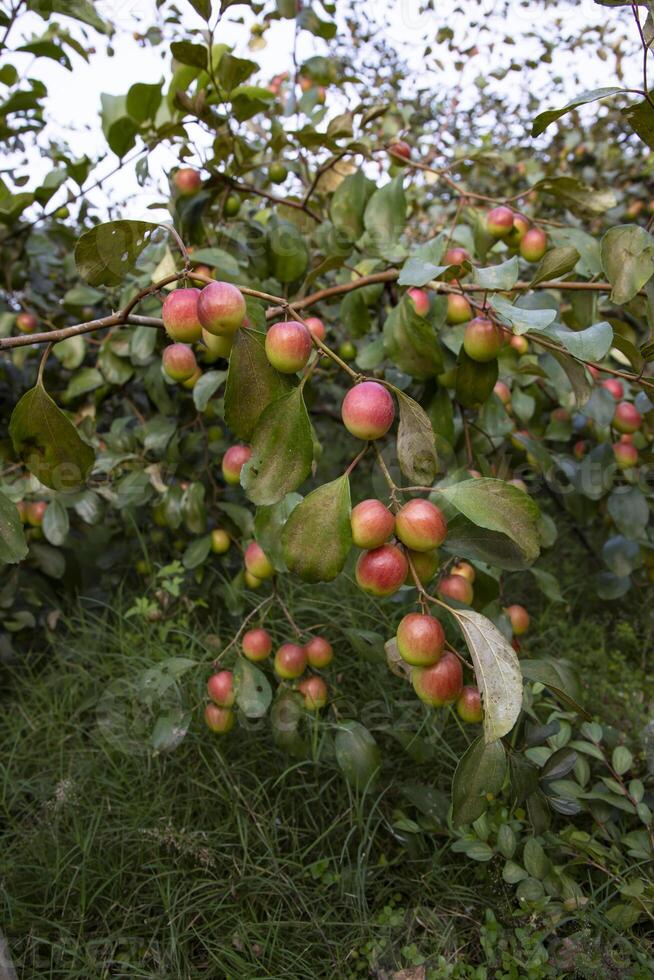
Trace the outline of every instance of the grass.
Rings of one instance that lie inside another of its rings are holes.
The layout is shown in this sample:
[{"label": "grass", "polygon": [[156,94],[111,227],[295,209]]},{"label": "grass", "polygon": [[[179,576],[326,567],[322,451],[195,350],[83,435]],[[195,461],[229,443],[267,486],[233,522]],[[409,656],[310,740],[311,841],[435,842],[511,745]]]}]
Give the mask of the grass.
[{"label": "grass", "polygon": [[[133,597],[117,595],[114,612],[89,602],[79,604],[51,649],[3,670],[0,783],[0,917],[18,974],[30,978],[287,978],[388,977],[428,962],[433,978],[597,976],[597,950],[589,952],[588,974],[539,966],[548,937],[536,920],[520,914],[513,893],[493,865],[479,865],[452,851],[448,833],[416,834],[403,824],[407,785],[419,782],[448,793],[454,766],[467,738],[451,720],[424,711],[379,661],[378,649],[357,656],[344,640],[353,626],[390,636],[393,603],[383,610],[335,585],[317,592],[292,585],[288,603],[303,626],[327,624],[341,636],[330,680],[341,717],[366,717],[382,749],[384,771],[377,788],[364,798],[348,787],[334,761],[330,730],[318,725],[311,733],[315,759],[307,762],[285,756],[274,746],[267,721],[253,722],[221,741],[203,728],[200,707],[207,668],[202,665],[154,698],[149,710],[138,694],[144,671],[176,655],[207,663],[216,632],[227,637],[237,619],[181,611],[172,628],[125,615]],[[539,607],[528,653],[555,652],[585,667],[590,710],[608,710],[637,730],[647,703],[640,635],[649,628],[645,613],[620,617],[586,603],[573,564],[567,569],[569,614],[531,594],[529,608]],[[149,729],[159,704],[178,709],[180,699],[193,710],[189,734],[174,752],[153,757],[139,733]],[[588,949],[601,923],[590,907],[584,919],[564,924],[563,935],[589,928]],[[283,611],[275,607],[270,620],[277,639],[289,637]],[[408,753],[401,745],[408,731],[418,731]],[[512,599],[521,597],[522,577],[514,576]],[[627,943],[629,963],[644,956]],[[646,976],[617,972],[606,966],[604,976]],[[573,970],[581,970],[583,957],[576,955]]]}]

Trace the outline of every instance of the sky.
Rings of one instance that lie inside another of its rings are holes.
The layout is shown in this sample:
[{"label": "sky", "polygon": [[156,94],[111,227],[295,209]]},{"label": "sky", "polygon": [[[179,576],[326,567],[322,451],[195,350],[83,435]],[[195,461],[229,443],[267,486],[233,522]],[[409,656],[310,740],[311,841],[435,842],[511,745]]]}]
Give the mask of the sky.
[{"label": "sky", "polygon": [[[155,82],[170,76],[168,45],[142,46],[133,37],[156,21],[154,0],[101,0],[95,7],[118,28],[111,42],[115,54],[108,56],[103,38],[98,39],[97,50],[88,65],[76,56],[72,73],[46,58],[33,62],[30,55],[16,55],[16,64],[48,84],[48,128],[39,141],[46,146],[48,137],[64,136],[76,154],[98,155],[107,149],[100,125],[100,93],[124,94],[134,82]],[[366,11],[369,16],[387,16],[386,37],[402,51],[415,71],[416,82],[437,81],[438,85],[462,86],[462,78],[439,46],[437,54],[443,65],[434,76],[427,73],[422,56],[424,34],[435,34],[444,19],[434,12],[421,13],[419,0],[368,0]],[[133,165],[128,165],[90,196],[92,201],[125,200],[124,217],[167,220],[168,211],[147,210],[149,206],[167,197],[167,173],[178,163],[176,155],[166,147],[151,153],[150,168],[156,186],[138,187]],[[549,19],[561,15],[561,3],[548,10],[514,0],[509,20],[498,18],[493,0],[467,0],[459,5],[448,0],[435,6],[440,13],[449,5],[448,21],[465,30],[465,10],[486,8],[487,22],[495,26],[499,37],[510,30],[523,46],[532,46],[536,57],[540,48],[524,37],[532,28],[534,17],[542,17],[545,30]],[[570,97],[581,90],[615,83],[612,60],[589,59],[585,53],[570,57],[561,52],[558,62],[528,74],[527,81],[537,92],[544,83],[546,73],[562,74]],[[253,55],[260,63],[265,80],[289,64],[293,41],[293,21],[276,21],[266,33],[266,46]],[[246,6],[238,5],[227,10],[216,39],[235,46],[237,55],[248,56],[247,43],[253,15]],[[575,6],[566,8],[566,27],[574,34],[601,17],[615,18],[617,23],[624,23],[624,10],[599,7],[591,0],[580,0]],[[29,177],[28,187],[36,186],[51,167],[47,158],[32,150],[25,162],[25,172]],[[21,16],[12,36],[13,48],[21,38],[43,33],[44,23],[35,13]],[[475,100],[475,76],[495,66],[473,58],[463,77],[463,99]],[[298,60],[325,51],[325,43],[306,32],[300,32]],[[178,0],[187,27],[201,29],[204,25],[186,0]],[[94,178],[112,170],[119,160],[111,152],[94,174]],[[633,83],[639,83],[640,63],[636,57],[627,69]],[[501,85],[524,84],[525,79],[512,73]],[[500,44],[492,57],[500,66],[507,50]],[[63,190],[48,205],[49,210],[66,197]]]}]

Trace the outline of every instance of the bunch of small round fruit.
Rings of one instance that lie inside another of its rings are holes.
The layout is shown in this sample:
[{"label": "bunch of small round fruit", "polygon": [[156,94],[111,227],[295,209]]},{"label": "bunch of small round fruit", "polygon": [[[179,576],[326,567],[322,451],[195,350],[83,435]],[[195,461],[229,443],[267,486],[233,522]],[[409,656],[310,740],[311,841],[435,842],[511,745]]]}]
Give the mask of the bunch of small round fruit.
[{"label": "bunch of small round fruit", "polygon": [[[328,640],[320,636],[313,636],[304,646],[294,642],[286,642],[280,645],[274,656],[273,669],[280,681],[298,681],[297,690],[302,695],[305,709],[315,713],[326,706],[328,698],[327,684],[318,673],[303,677],[307,667],[321,671],[330,664],[333,658],[333,649]],[[204,715],[207,726],[214,732],[225,733],[231,730],[236,722],[233,707],[236,701],[233,671],[225,669],[212,674],[207,683],[207,692],[211,702],[206,705]],[[241,653],[250,662],[259,663],[268,659],[272,653],[273,643],[269,632],[261,626],[246,631],[241,638]]]}]

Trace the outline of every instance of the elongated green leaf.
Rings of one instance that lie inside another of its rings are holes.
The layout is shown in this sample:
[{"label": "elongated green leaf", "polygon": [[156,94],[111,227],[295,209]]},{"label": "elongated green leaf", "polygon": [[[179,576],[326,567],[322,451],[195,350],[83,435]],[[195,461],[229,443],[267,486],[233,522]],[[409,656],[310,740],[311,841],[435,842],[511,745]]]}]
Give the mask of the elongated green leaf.
[{"label": "elongated green leaf", "polygon": [[523,689],[522,676],[516,652],[498,628],[488,619],[477,612],[459,609],[452,611],[463,634],[473,662],[477,684],[481,693],[484,712],[484,738],[488,744],[510,733],[521,711]]},{"label": "elongated green leaf", "polygon": [[281,535],[284,527],[293,510],[302,502],[302,495],[295,493],[290,493],[277,503],[269,506],[261,506],[257,508],[254,524],[254,531],[256,539],[270,560],[278,571],[287,571],[287,567],[284,561]]},{"label": "elongated green leaf", "polygon": [[25,558],[28,552],[28,548],[23,527],[16,506],[4,493],[0,492],[0,562],[14,564]]},{"label": "elongated green leaf", "polygon": [[39,383],[19,400],[12,413],[9,430],[15,450],[28,468],[44,485],[56,490],[74,490],[82,487],[95,460],[93,449],[81,439],[75,426],[57,406],[45,390],[43,384]]},{"label": "elongated green leaf", "polygon": [[274,504],[299,486],[310,472],[313,455],[313,443],[310,424],[301,388],[297,387],[269,404],[261,414],[252,438],[252,457],[244,466],[241,475],[241,482],[249,498],[256,504]]},{"label": "elongated green leaf", "polygon": [[282,532],[282,545],[284,560],[289,570],[308,582],[330,581],[336,577],[342,569],[352,545],[352,539],[350,519],[351,507],[349,477],[345,475],[314,490],[293,510]]},{"label": "elongated green leaf", "polygon": [[468,356],[462,346],[458,354],[456,384],[456,400],[465,407],[473,407],[485,402],[492,392],[498,377],[498,365],[497,360],[483,363],[474,360]]},{"label": "elongated green leaf", "polygon": [[398,401],[400,417],[397,438],[397,449],[399,465],[405,476],[415,484],[424,485],[431,484],[436,474],[438,466],[434,432],[428,415],[415,400],[395,387],[394,392]]},{"label": "elongated green leaf", "polygon": [[403,188],[403,177],[401,175],[374,192],[367,203],[364,214],[364,225],[373,248],[378,254],[390,261],[394,261],[403,254],[403,249],[399,248],[400,238],[404,230],[406,219],[406,201]]},{"label": "elongated green leaf", "polygon": [[563,703],[570,707],[584,718],[590,721],[590,716],[578,702],[581,690],[578,676],[570,664],[550,658],[521,660],[521,666],[523,675],[526,680],[540,683],[551,690]]},{"label": "elongated green leaf", "polygon": [[366,791],[373,786],[379,772],[381,757],[379,747],[367,728],[355,721],[343,721],[339,726],[335,739],[336,760],[347,781],[355,788],[360,791]]},{"label": "elongated green leaf", "polygon": [[361,169],[355,173],[348,175],[339,185],[333,194],[330,206],[330,216],[333,224],[339,234],[348,242],[355,242],[363,233],[364,229],[363,216],[366,205],[375,187],[374,182],[367,178]]},{"label": "elongated green leaf", "polygon": [[153,233],[159,226],[149,222],[129,220],[118,220],[97,225],[79,238],[75,248],[75,262],[79,275],[91,285],[120,285],[134,265],[138,257],[148,244]]},{"label": "elongated green leaf", "polygon": [[541,282],[553,280],[565,275],[574,269],[581,256],[578,250],[571,246],[560,246],[548,250],[539,263],[532,278],[530,285],[533,286]]},{"label": "elongated green leaf", "polygon": [[48,542],[55,546],[59,546],[63,544],[68,533],[70,524],[69,519],[68,512],[59,499],[54,499],[49,504],[45,512],[42,525],[43,533]]},{"label": "elongated green leaf", "polygon": [[471,521],[481,527],[504,534],[517,544],[527,560],[532,561],[538,556],[540,549],[540,540],[538,530],[539,508],[530,496],[520,489],[500,480],[489,478],[479,478],[464,481],[438,490],[438,495],[442,496]]},{"label": "elongated green leaf", "polygon": [[237,437],[249,441],[262,411],[273,401],[289,390],[291,383],[287,376],[281,375],[272,367],[265,354],[264,337],[251,329],[241,329],[236,334],[230,357],[225,393],[225,421]]},{"label": "elongated green leaf", "polygon": [[533,188],[551,194],[561,200],[574,210],[589,211],[593,213],[602,214],[616,206],[616,198],[614,192],[608,189],[596,190],[585,185],[575,177],[549,177],[538,181]]},{"label": "elongated green leaf", "polygon": [[560,109],[548,110],[540,113],[534,120],[532,125],[531,134],[534,137],[539,135],[555,121],[562,116],[580,106],[615,95],[624,91],[624,89],[617,87],[605,87],[582,92]]},{"label": "elongated green leaf", "polygon": [[455,826],[472,823],[484,813],[488,806],[487,794],[495,795],[501,790],[506,772],[506,754],[501,740],[487,744],[480,736],[468,748],[459,761],[453,780],[452,791],[452,821]]},{"label": "elongated green leaf", "polygon": [[635,225],[621,225],[608,230],[601,240],[601,259],[603,269],[612,286],[611,300],[619,305],[629,302],[654,274],[654,238],[642,227]]},{"label": "elongated green leaf", "polygon": [[650,149],[654,149],[654,110],[649,100],[643,99],[642,101],[633,104],[623,109],[622,113],[626,119],[631,128]]},{"label": "elongated green leaf", "polygon": [[410,300],[404,297],[399,305],[391,310],[384,324],[384,343],[387,354],[400,370],[419,380],[425,380],[440,374],[443,366],[442,354],[433,327],[423,318],[416,313]]},{"label": "elongated green leaf", "polygon": [[305,238],[296,226],[288,221],[276,221],[268,226],[266,238],[266,248],[271,275],[281,283],[289,283],[299,279],[304,275],[308,266],[309,256]]}]

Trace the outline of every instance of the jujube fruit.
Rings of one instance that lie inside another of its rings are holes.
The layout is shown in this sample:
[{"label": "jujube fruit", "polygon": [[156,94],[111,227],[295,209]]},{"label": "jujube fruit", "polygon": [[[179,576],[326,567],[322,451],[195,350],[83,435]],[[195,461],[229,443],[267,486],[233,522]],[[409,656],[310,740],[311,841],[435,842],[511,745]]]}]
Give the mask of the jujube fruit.
[{"label": "jujube fruit", "polygon": [[429,666],[436,663],[441,657],[443,653],[445,638],[443,629],[439,621],[430,615],[418,613],[408,613],[401,621],[398,627],[396,637],[397,647],[400,654],[407,663],[413,666]]}]

